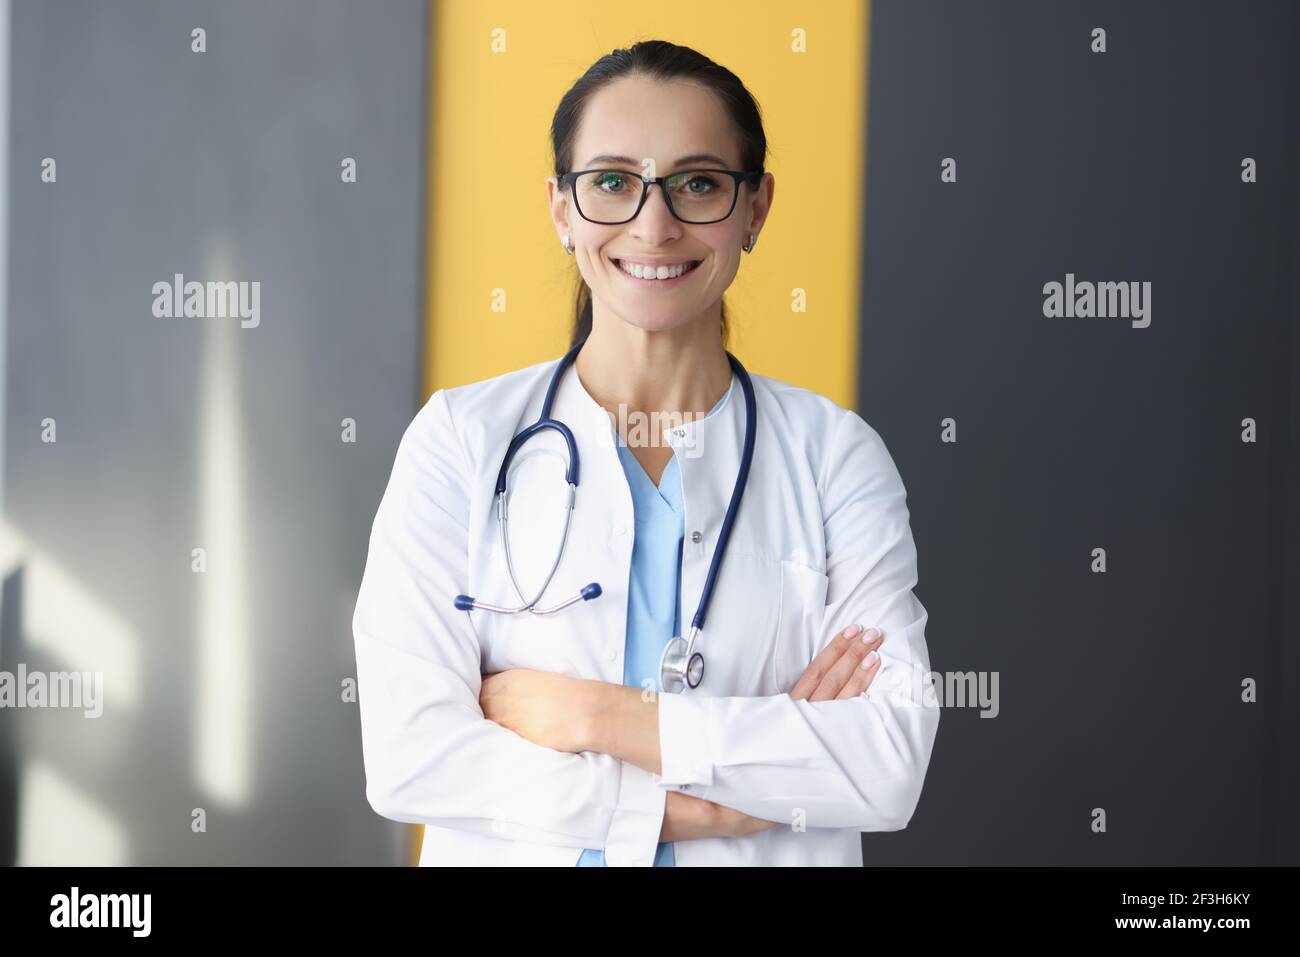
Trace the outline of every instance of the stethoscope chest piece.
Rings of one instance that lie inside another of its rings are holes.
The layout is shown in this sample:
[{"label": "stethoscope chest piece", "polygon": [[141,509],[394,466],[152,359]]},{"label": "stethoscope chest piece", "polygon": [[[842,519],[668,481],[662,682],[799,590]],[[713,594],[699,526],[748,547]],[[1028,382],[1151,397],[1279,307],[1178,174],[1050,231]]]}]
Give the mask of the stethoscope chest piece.
[{"label": "stethoscope chest piece", "polygon": [[692,689],[697,688],[703,678],[704,666],[703,656],[699,652],[693,651],[693,641],[698,631],[692,631],[691,642],[681,637],[674,637],[665,646],[660,658],[660,682],[662,690],[669,693],[678,693],[688,687]]}]

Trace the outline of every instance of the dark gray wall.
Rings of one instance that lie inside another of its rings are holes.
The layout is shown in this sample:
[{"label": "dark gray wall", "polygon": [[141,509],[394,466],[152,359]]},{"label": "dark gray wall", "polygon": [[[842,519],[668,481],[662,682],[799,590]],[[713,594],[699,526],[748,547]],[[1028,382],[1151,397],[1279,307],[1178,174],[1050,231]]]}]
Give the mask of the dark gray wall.
[{"label": "dark gray wall", "polygon": [[[946,709],[920,808],[907,832],[864,837],[866,860],[874,863],[1299,864],[1296,681],[1300,408],[1296,283],[1300,34],[1295,3],[977,3],[876,0],[872,23],[860,411],[888,441],[909,491],[934,671],[999,671],[1001,714],[988,720],[973,709]],[[1121,319],[1044,318],[1042,285],[1071,271],[1080,280],[1150,280],[1153,322],[1142,330]],[[1107,29],[1108,53],[1090,53],[1090,30]],[[957,158],[957,183],[939,181],[941,158]],[[1241,183],[1240,161],[1257,159],[1259,183]],[[1258,420],[1258,443],[1239,441],[1244,417]],[[1259,703],[1241,703],[1241,680],[1257,680]],[[1107,573],[1089,571],[1094,547],[1108,550]],[[938,441],[945,417],[957,420],[957,444]],[[1091,832],[1091,810],[1107,811],[1107,833]]]},{"label": "dark gray wall", "polygon": [[[0,835],[28,863],[375,863],[400,859],[403,828],[377,818],[365,802],[356,705],[340,702],[340,684],[354,673],[350,620],[370,526],[398,441],[418,402],[426,11],[422,2],[70,2],[16,2],[12,17],[11,244],[5,420],[5,533],[23,559],[6,570],[3,665],[66,670],[106,663],[107,707],[96,722],[71,713],[12,713]],[[188,279],[261,282],[261,325],[245,329],[235,319],[154,319],[151,286],[180,272]],[[340,183],[340,161],[349,155],[360,165],[357,185]],[[190,551],[208,547],[207,575],[192,573]],[[190,811],[208,810],[208,834],[191,834]],[[40,162],[57,159],[58,184],[40,182]],[[207,53],[191,53],[190,30],[207,30]],[[357,421],[356,445],[339,440],[344,417]],[[57,443],[39,441],[44,418],[57,420]],[[54,795],[51,801],[20,803],[23,793]]]}]

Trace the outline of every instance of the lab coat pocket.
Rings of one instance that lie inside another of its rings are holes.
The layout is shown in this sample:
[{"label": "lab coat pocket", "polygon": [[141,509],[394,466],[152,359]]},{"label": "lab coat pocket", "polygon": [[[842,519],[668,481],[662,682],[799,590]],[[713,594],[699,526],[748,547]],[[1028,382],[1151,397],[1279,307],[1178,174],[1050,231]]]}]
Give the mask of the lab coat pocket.
[{"label": "lab coat pocket", "polygon": [[773,677],[778,693],[789,693],[825,642],[821,632],[825,617],[825,603],[829,582],[828,575],[791,560],[782,560],[780,611],[778,617],[778,631],[773,659]]}]

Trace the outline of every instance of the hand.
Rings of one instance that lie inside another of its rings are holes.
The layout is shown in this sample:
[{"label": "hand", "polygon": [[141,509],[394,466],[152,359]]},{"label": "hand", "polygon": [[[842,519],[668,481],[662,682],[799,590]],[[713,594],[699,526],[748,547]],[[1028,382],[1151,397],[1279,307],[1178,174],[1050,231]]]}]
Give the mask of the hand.
[{"label": "hand", "polygon": [[510,669],[502,672],[484,675],[479,698],[484,717],[515,732],[529,741],[559,751],[576,752],[586,750],[585,731],[581,718],[586,710],[574,706],[585,700],[588,682],[555,673],[523,669]]},{"label": "hand", "polygon": [[670,790],[665,795],[665,812],[659,840],[665,842],[713,837],[733,837],[744,836],[776,826],[778,822],[757,818],[723,805]]},{"label": "hand", "polygon": [[883,634],[877,629],[870,629],[863,633],[860,625],[851,625],[834,637],[806,668],[790,694],[792,698],[812,701],[849,699],[865,691],[879,670],[880,660],[877,654],[873,662],[866,659],[883,643]]}]

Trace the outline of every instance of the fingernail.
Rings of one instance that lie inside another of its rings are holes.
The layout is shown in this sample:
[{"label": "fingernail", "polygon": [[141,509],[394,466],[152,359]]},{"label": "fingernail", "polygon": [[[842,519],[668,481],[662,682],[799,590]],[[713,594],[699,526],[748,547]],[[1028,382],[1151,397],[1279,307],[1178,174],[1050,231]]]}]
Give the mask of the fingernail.
[{"label": "fingernail", "polygon": [[861,667],[865,669],[872,667],[879,658],[877,652],[873,651],[866,656],[865,656],[861,663]]},{"label": "fingernail", "polygon": [[870,642],[882,636],[879,629],[873,627],[873,628],[866,631],[863,636],[864,642]]},{"label": "fingernail", "polygon": [[854,624],[845,629],[844,633],[846,637],[850,638],[856,636],[862,629],[859,624]]}]

